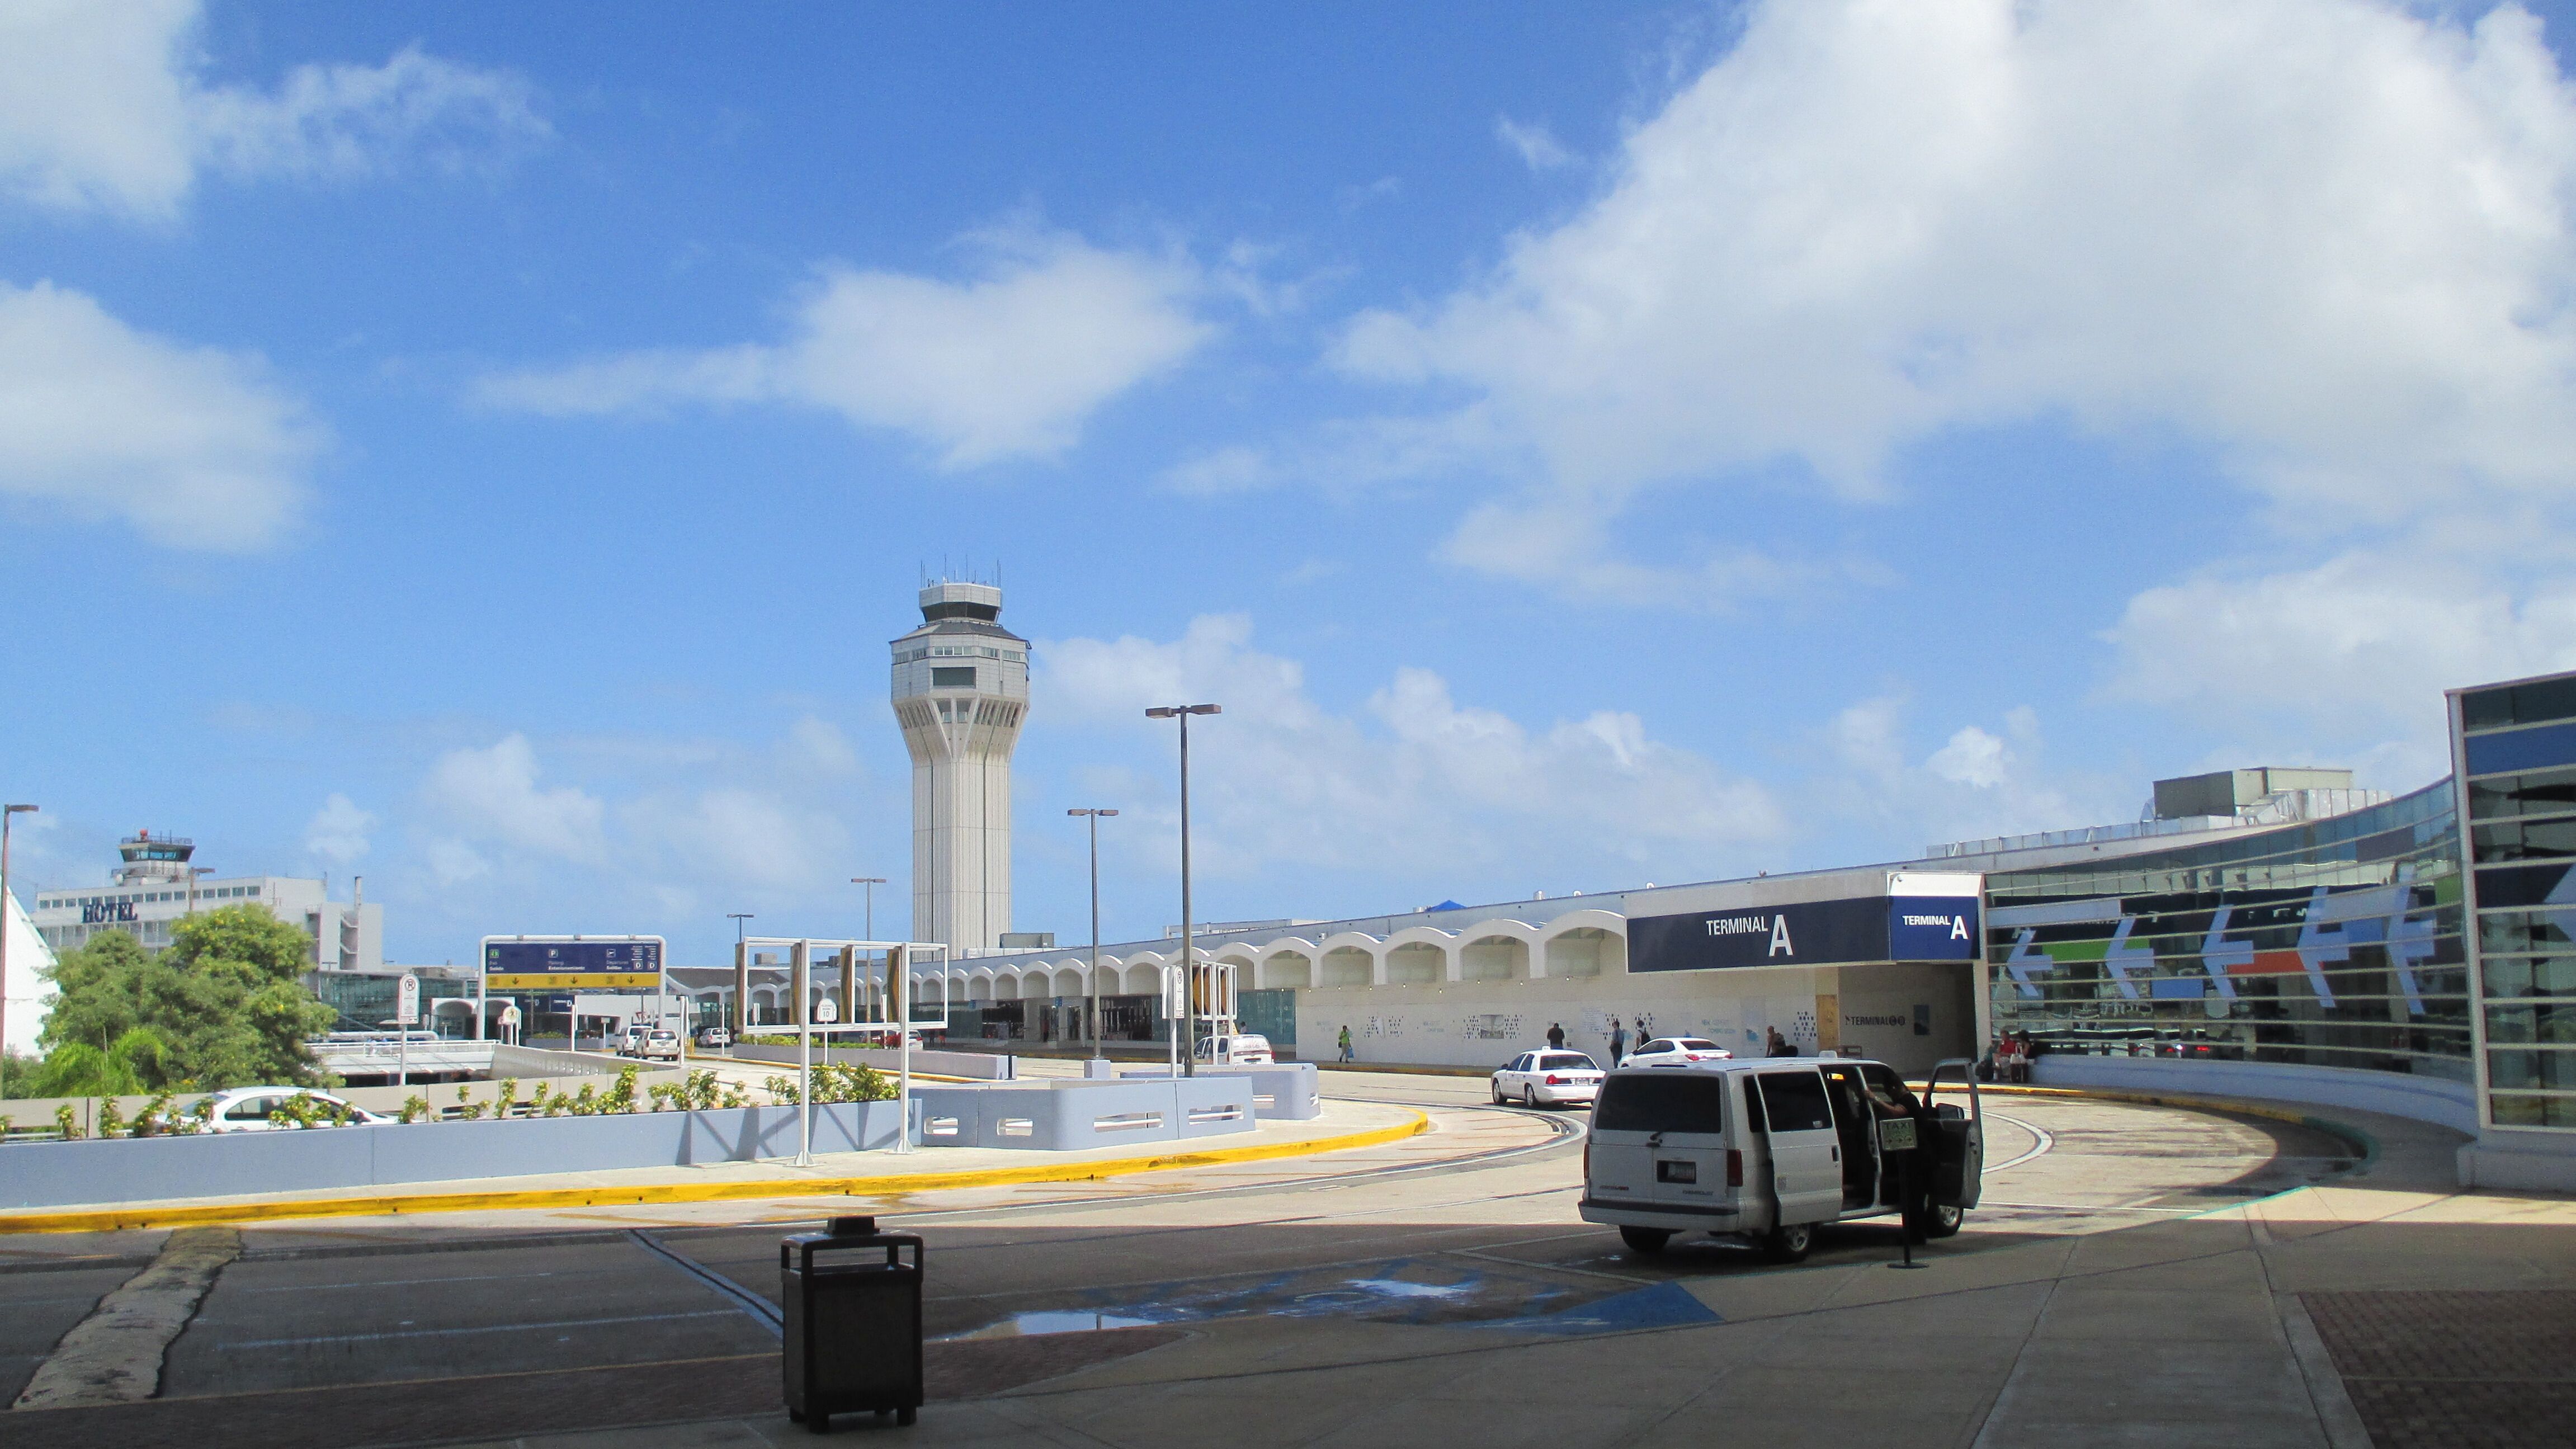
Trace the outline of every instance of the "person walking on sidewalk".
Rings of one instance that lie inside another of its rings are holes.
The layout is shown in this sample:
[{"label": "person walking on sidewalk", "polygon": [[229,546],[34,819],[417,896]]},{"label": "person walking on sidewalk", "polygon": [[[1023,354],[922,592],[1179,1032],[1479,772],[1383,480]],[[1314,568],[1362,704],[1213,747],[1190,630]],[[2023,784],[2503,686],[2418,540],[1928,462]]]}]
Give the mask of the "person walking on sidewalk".
[{"label": "person walking on sidewalk", "polygon": [[1626,1054],[1628,1035],[1619,1018],[1612,1017],[1609,1042],[1611,1064],[1614,1068],[1618,1066]]},{"label": "person walking on sidewalk", "polygon": [[1349,1026],[1345,1024],[1340,1029],[1338,1040],[1339,1055],[1338,1061],[1342,1063],[1350,1063],[1354,1061],[1352,1037]]}]

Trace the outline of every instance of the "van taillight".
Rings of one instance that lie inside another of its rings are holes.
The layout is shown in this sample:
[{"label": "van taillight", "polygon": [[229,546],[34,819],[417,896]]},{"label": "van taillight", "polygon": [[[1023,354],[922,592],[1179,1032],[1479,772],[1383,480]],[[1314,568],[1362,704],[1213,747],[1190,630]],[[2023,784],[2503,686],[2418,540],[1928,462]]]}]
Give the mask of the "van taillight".
[{"label": "van taillight", "polygon": [[1583,1170],[1585,1179],[1588,1184],[1591,1176],[1590,1163],[1592,1144],[1589,1134],[1587,1134],[1583,1146]]},{"label": "van taillight", "polygon": [[1743,1183],[1743,1164],[1740,1150],[1730,1149],[1726,1152],[1727,1182],[1728,1187],[1741,1187]]}]

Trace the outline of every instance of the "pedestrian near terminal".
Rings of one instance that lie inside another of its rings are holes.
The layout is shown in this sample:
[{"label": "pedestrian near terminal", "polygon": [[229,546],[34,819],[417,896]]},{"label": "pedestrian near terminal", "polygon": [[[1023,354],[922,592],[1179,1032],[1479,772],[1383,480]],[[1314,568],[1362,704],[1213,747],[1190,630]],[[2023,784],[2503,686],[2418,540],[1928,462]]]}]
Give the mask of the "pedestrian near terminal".
[{"label": "pedestrian near terminal", "polygon": [[1338,1060],[1342,1063],[1350,1063],[1354,1060],[1352,1035],[1349,1026],[1346,1024],[1341,1027],[1338,1040],[1339,1056]]},{"label": "pedestrian near terminal", "polygon": [[1610,1054],[1612,1066],[1617,1067],[1624,1059],[1629,1038],[1626,1030],[1619,1019],[1615,1017],[1610,1020]]},{"label": "pedestrian near terminal", "polygon": [[1565,1033],[1560,1023],[1552,1023],[1546,1034],[1546,1038],[1550,1048],[1560,1050],[1564,1048],[1566,1040]]},{"label": "pedestrian near terminal", "polygon": [[1790,1042],[1774,1026],[1767,1028],[1768,1038],[1766,1053],[1767,1057],[1793,1057],[1798,1054],[1796,1046]]}]

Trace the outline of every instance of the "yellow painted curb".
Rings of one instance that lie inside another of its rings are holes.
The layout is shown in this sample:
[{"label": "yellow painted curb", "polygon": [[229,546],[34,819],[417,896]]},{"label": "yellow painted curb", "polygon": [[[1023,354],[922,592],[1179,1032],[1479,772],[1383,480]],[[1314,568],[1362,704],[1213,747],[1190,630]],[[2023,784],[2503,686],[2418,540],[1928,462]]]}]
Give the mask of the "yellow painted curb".
[{"label": "yellow painted curb", "polygon": [[95,1232],[210,1223],[234,1223],[316,1217],[701,1202],[743,1199],[824,1196],[881,1196],[963,1188],[1097,1180],[1133,1174],[1344,1151],[1400,1141],[1428,1130],[1428,1115],[1415,1111],[1407,1123],[1332,1137],[1121,1158],[946,1172],[839,1178],[798,1178],[462,1193],[430,1193],[238,1203],[184,1204],[55,1212],[0,1213],[0,1234]]}]

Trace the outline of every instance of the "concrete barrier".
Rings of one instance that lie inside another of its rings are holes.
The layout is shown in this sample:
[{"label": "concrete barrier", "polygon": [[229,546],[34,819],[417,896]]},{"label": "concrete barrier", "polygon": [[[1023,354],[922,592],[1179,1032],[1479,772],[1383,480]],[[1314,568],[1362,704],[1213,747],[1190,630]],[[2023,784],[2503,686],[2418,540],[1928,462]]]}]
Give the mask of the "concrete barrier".
[{"label": "concrete barrier", "polygon": [[[917,1049],[911,1053],[912,1070],[916,1073],[997,1081],[1015,1080],[1014,1059],[1008,1055]],[[816,1047],[813,1057],[814,1064],[865,1065],[890,1074],[898,1070],[900,1053],[887,1047]],[[799,1047],[792,1045],[738,1045],[731,1049],[734,1056],[743,1060],[781,1063],[793,1068],[799,1061]]]},{"label": "concrete barrier", "polygon": [[[1307,1120],[1320,1116],[1319,1071],[1313,1063],[1284,1063],[1270,1066],[1228,1065],[1199,1068],[1196,1081],[1219,1076],[1244,1077],[1252,1083],[1256,1113],[1262,1119]],[[1168,1068],[1124,1069],[1117,1074],[1123,1079],[1159,1079],[1169,1077]]]},{"label": "concrete barrier", "polygon": [[[798,1148],[798,1110],[789,1106],[719,1110],[281,1130],[175,1137],[11,1144],[0,1148],[0,1206],[28,1208],[333,1189],[788,1157]],[[898,1104],[883,1102],[819,1105],[813,1109],[813,1151],[844,1152],[892,1147],[897,1137]]]},{"label": "concrete barrier", "polygon": [[2435,1077],[2294,1064],[2072,1054],[2052,1051],[2034,1060],[2031,1081],[2038,1086],[2184,1093],[2347,1108],[2418,1120],[2472,1134],[2478,1131],[2476,1097],[2470,1083]]},{"label": "concrete barrier", "polygon": [[1252,1131],[1257,1125],[1251,1081],[1239,1075],[1181,1080],[1058,1080],[1001,1086],[939,1086],[915,1088],[922,1107],[918,1129],[923,1146],[983,1147],[1070,1151],[1137,1142],[1176,1140]]},{"label": "concrete barrier", "polygon": [[[550,1090],[570,1097],[586,1084],[601,1094],[611,1089],[624,1067],[639,1067],[636,1090],[640,1099],[656,1084],[677,1084],[685,1079],[685,1071],[592,1054],[577,1054],[504,1046],[495,1052],[498,1078],[522,1080],[515,1099],[523,1108],[531,1096],[525,1079],[545,1080]],[[494,1104],[498,1097],[498,1083],[489,1079],[466,1082],[316,1088],[363,1108],[388,1114],[398,1113],[407,1099],[418,1095],[442,1116],[467,1103]],[[0,1098],[0,1116],[18,1133],[51,1131],[59,1106],[71,1105],[80,1132],[94,1134],[101,1106],[112,1100],[128,1124],[155,1099],[153,1094],[132,1094],[106,1098]],[[184,1115],[211,1092],[174,1093],[169,1110]]]}]

